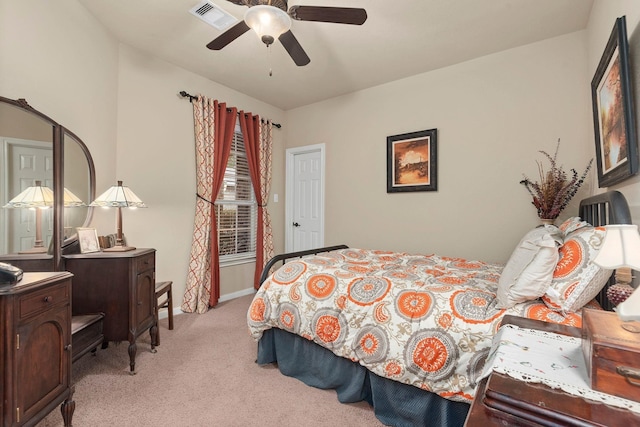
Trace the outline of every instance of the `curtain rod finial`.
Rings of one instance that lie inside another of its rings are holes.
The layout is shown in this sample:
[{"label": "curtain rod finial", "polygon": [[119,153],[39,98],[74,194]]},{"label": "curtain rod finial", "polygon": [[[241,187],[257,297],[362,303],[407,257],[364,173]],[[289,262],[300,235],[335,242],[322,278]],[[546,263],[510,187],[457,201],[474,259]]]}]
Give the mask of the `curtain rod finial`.
[{"label": "curtain rod finial", "polygon": [[190,94],[185,91],[181,91],[180,90],[179,95],[185,98],[187,98],[188,97],[190,102],[191,102],[196,99],[197,99],[197,96],[194,96]]}]

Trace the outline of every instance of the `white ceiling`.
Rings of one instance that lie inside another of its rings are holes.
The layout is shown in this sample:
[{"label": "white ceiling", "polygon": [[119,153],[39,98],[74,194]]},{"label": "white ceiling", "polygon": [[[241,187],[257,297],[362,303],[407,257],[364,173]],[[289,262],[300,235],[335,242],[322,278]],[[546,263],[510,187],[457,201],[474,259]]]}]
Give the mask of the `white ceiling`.
[{"label": "white ceiling", "polygon": [[[270,52],[252,31],[246,33],[218,52],[207,49],[205,45],[222,33],[188,12],[200,0],[79,0],[119,41],[277,107],[286,110],[526,44],[584,29],[594,0],[289,0],[289,5],[360,7],[367,10],[368,20],[361,26],[313,22],[293,21],[291,29],[312,62],[304,67],[296,66],[281,45],[276,41]],[[247,8],[224,0],[211,1],[240,20]]]}]

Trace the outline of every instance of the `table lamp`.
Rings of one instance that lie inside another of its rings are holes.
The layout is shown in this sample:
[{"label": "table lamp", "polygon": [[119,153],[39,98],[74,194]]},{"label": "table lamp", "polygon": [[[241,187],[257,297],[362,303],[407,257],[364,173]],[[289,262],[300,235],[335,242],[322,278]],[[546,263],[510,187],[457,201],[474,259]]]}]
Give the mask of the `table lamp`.
[{"label": "table lamp", "polygon": [[[616,279],[631,282],[631,273],[629,269],[640,270],[640,236],[638,232],[638,226],[633,224],[617,224],[605,226],[606,232],[602,246],[598,254],[593,262],[602,268],[622,270],[620,274],[616,274]],[[640,293],[636,288],[629,297],[615,307],[618,317],[623,321],[640,320]]]},{"label": "table lamp", "polygon": [[117,207],[117,222],[116,226],[117,230],[115,247],[102,249],[106,252],[121,252],[133,250],[136,248],[123,245],[122,218],[121,208],[125,207],[132,208],[146,208],[145,203],[140,200],[128,187],[122,185],[122,181],[118,181],[116,186],[113,186],[98,197],[89,206],[98,206],[107,208],[112,207]]},{"label": "table lamp", "polygon": [[54,203],[54,199],[52,190],[46,186],[42,186],[40,180],[36,180],[35,185],[27,188],[2,207],[7,208],[28,208],[35,211],[35,228],[36,226],[34,246],[30,249],[17,252],[20,254],[31,254],[46,253],[47,251],[43,244],[42,235],[42,211],[51,207]]}]

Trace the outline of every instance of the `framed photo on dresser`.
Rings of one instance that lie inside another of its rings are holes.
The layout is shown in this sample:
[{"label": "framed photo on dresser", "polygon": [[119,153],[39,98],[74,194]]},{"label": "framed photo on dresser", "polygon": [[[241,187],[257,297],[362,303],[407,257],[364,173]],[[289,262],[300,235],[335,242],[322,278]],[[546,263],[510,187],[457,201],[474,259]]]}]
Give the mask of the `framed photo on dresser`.
[{"label": "framed photo on dresser", "polygon": [[97,232],[95,228],[76,228],[77,232],[80,249],[80,253],[91,253],[100,251],[100,246],[98,237]]}]

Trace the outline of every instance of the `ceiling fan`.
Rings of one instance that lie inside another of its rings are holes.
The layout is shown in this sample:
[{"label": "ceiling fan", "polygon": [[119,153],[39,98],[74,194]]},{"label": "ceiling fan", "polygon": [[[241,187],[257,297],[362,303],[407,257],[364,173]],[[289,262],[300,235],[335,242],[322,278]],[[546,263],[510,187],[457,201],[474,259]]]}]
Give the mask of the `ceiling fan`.
[{"label": "ceiling fan", "polygon": [[359,8],[330,7],[293,5],[288,9],[287,0],[226,0],[232,3],[248,7],[243,20],[238,23],[207,44],[207,48],[214,50],[220,50],[237,38],[252,28],[266,45],[270,46],[276,38],[280,41],[295,63],[299,66],[308,65],[310,59],[290,29],[292,19],[303,21],[310,21],[357,25],[362,25],[367,19],[366,10]]}]

